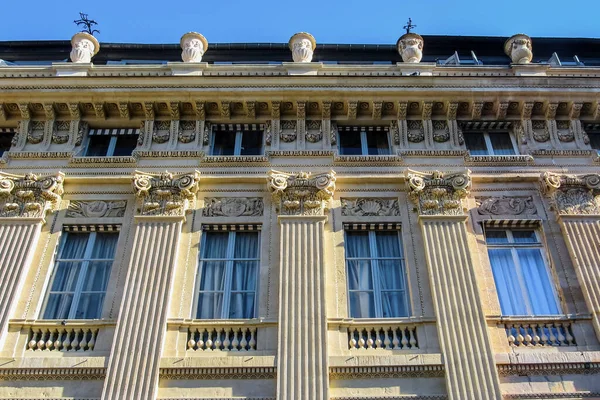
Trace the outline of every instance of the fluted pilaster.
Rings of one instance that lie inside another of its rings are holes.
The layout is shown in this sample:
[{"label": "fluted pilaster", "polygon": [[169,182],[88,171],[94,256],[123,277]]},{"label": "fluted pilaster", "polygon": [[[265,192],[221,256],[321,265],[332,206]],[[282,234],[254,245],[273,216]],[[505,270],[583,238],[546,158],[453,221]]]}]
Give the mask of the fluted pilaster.
[{"label": "fluted pilaster", "polygon": [[269,175],[269,187],[279,213],[280,233],[280,261],[278,347],[277,400],[328,400],[328,385],[327,322],[326,313],[324,244],[324,225],[327,219],[324,214],[335,187],[335,172],[313,176],[307,173],[291,174],[273,171]]},{"label": "fluted pilaster", "polygon": [[[431,174],[422,174],[410,170],[407,179],[411,196],[418,206],[432,294],[437,321],[437,328],[444,362],[447,391],[449,400],[498,400],[502,398],[499,386],[499,381],[475,275],[475,271],[468,246],[465,222],[467,218],[463,213],[462,200],[468,193],[470,186],[470,177],[468,172],[445,174],[438,172]],[[472,340],[465,340],[466,336]]]},{"label": "fluted pilaster", "polygon": [[189,174],[177,176],[167,173],[158,175],[138,173],[134,177],[134,189],[139,200],[134,237],[133,250],[128,268],[122,303],[120,309],[103,392],[102,399],[107,400],[127,399],[136,400],[146,400],[156,398],[161,350],[166,330],[167,309],[174,270],[178,245],[185,213],[189,201],[193,200],[198,180],[197,174]]}]

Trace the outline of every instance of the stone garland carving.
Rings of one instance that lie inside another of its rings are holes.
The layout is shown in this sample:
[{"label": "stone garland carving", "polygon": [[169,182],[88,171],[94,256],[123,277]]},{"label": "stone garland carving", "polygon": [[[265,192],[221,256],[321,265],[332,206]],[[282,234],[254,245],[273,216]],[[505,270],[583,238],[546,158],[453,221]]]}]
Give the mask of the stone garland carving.
[{"label": "stone garland carving", "polygon": [[206,122],[205,121],[205,125],[203,135],[203,145],[209,145],[210,141],[210,134],[212,129],[212,125],[210,123]]},{"label": "stone garland carving", "polygon": [[63,191],[64,174],[59,172],[56,176],[51,176],[39,177],[33,174],[28,174],[23,176],[8,174],[0,174],[0,217],[27,217],[40,218],[45,216],[46,211],[56,209],[60,202]]},{"label": "stone garland carving", "polygon": [[270,146],[272,142],[272,123],[270,120],[265,122],[265,144]]},{"label": "stone garland carving", "polygon": [[437,120],[432,122],[433,127],[434,131],[433,136],[433,141],[441,143],[448,141],[450,138],[450,133],[448,125],[446,121]]},{"label": "stone garland carving", "polygon": [[321,121],[307,121],[307,123],[306,130],[307,128],[306,136],[306,140],[311,143],[316,143],[322,140],[323,136],[323,134],[321,126]]},{"label": "stone garland carving", "polygon": [[465,198],[469,192],[471,184],[470,171],[446,174],[439,171],[435,171],[431,174],[425,174],[409,170],[406,173],[406,179],[410,198],[417,204],[420,215],[463,215],[461,199]]},{"label": "stone garland carving", "polygon": [[400,131],[399,127],[398,122],[397,120],[393,120],[390,125],[390,129],[391,135],[393,139],[393,143],[396,145],[400,145]]},{"label": "stone garland carving", "polygon": [[178,141],[181,143],[190,143],[194,141],[196,137],[195,128],[196,130],[196,121],[180,121],[179,125],[178,136]]},{"label": "stone garland carving", "polygon": [[571,142],[575,140],[575,135],[571,128],[570,123],[569,121],[557,121],[556,120],[558,137],[559,141],[564,142]]},{"label": "stone garland carving", "polygon": [[[292,142],[296,140],[297,133],[296,126],[297,126],[296,121],[292,120],[287,120],[285,121],[281,121],[281,128],[280,137],[281,141],[288,143]],[[289,131],[292,130],[292,132]]]},{"label": "stone garland carving", "polygon": [[541,184],[542,192],[549,196],[552,200],[554,208],[561,214],[572,214],[581,215],[600,214],[600,174],[570,175],[563,175],[550,172],[545,172],[541,177]]},{"label": "stone garland carving", "polygon": [[189,202],[195,200],[195,194],[198,188],[199,176],[197,172],[190,174],[174,175],[168,172],[157,174],[136,172],[132,180],[135,193],[138,200],[138,214],[144,216],[184,216],[189,206]]},{"label": "stone garland carving", "polygon": [[27,136],[27,142],[31,144],[37,144],[41,143],[44,137],[45,122],[41,121],[32,121],[29,125]]},{"label": "stone garland carving", "polygon": [[527,136],[525,131],[525,127],[522,125],[525,124],[521,121],[517,121],[516,123],[515,121],[514,131],[515,135],[520,143],[524,145],[527,144]]},{"label": "stone garland carving", "polygon": [[127,201],[123,200],[111,201],[106,201],[99,200],[95,201],[70,201],[66,214],[66,217],[71,218],[81,217],[88,218],[114,217],[123,217],[127,206]]},{"label": "stone garland carving", "polygon": [[64,144],[68,142],[69,138],[70,125],[70,121],[56,121],[53,127],[52,133],[51,142],[57,144]]},{"label": "stone garland carving", "polygon": [[152,137],[153,142],[160,144],[168,142],[170,138],[170,121],[155,121],[154,126]]},{"label": "stone garland carving", "polygon": [[224,198],[206,198],[202,215],[205,217],[221,217],[258,216],[262,216],[264,207],[263,198],[229,197]]},{"label": "stone garland carving", "polygon": [[418,143],[424,141],[425,138],[423,122],[419,120],[407,120],[408,134],[408,142]]},{"label": "stone garland carving", "polygon": [[550,138],[550,133],[546,121],[537,120],[532,121],[533,137],[535,141],[540,142],[547,142]]},{"label": "stone garland carving", "polygon": [[80,121],[76,135],[75,142],[75,146],[79,146],[82,144],[84,136],[88,132],[89,128],[88,123],[86,122]]},{"label": "stone garland carving", "polygon": [[278,212],[280,215],[323,215],[327,207],[327,203],[333,195],[335,188],[336,175],[334,171],[315,175],[305,172],[293,173],[293,174],[271,170],[267,179],[268,183],[268,188],[271,193]]},{"label": "stone garland carving", "polygon": [[342,216],[396,216],[400,215],[399,207],[397,199],[375,198],[347,199],[343,198],[341,201],[341,206]]},{"label": "stone garland carving", "polygon": [[477,210],[479,215],[533,215],[537,214],[537,210],[533,202],[533,196],[519,197],[508,197],[502,196],[500,197],[490,197],[478,198],[477,201],[478,208]]}]

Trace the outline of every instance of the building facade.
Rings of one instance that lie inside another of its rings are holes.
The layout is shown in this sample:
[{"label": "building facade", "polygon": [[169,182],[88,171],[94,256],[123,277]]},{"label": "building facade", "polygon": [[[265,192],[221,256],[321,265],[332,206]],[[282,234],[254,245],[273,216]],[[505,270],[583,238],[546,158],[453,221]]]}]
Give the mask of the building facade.
[{"label": "building facade", "polygon": [[201,34],[188,33],[178,46],[100,44],[90,35],[77,34],[68,42],[0,42],[0,227],[0,399],[248,399],[263,400],[446,399],[600,399],[600,133],[600,40],[458,37],[403,35],[395,46],[318,45],[309,33],[294,34],[289,44],[209,44]]}]

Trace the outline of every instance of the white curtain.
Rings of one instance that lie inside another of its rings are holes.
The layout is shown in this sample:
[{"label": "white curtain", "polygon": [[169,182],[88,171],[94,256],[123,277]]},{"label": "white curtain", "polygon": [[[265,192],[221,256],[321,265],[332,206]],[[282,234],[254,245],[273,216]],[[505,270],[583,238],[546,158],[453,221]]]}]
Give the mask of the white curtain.
[{"label": "white curtain", "polygon": [[366,318],[375,317],[375,309],[373,287],[371,268],[370,253],[368,232],[361,231],[359,232],[346,232],[346,250],[348,258],[366,258],[363,260],[348,260],[348,278],[349,292],[350,316],[356,318]]},{"label": "white curtain", "polygon": [[376,243],[378,256],[382,257],[397,258],[392,260],[378,260],[378,273],[380,284],[382,299],[382,316],[385,318],[408,316],[408,306],[407,302],[404,277],[405,273],[402,261],[402,252],[400,246],[398,232],[394,231],[376,232]]},{"label": "white curtain", "polygon": [[259,258],[258,254],[259,248],[258,239],[258,234],[253,232],[238,232],[235,236],[234,258],[236,259],[233,266],[231,296],[229,308],[229,318],[234,319],[246,319],[253,318],[255,313],[254,309],[258,261],[254,260],[248,261],[242,261],[238,259],[255,259]]},{"label": "white curtain", "polygon": [[516,272],[511,249],[488,249],[488,253],[497,290],[500,303],[501,309],[503,315],[527,315],[527,306]]},{"label": "white curtain", "polygon": [[226,261],[222,260],[216,261],[208,261],[205,259],[217,258],[225,260],[229,233],[220,233],[210,232],[206,234],[203,252],[203,261],[201,267],[201,275],[200,292],[197,311],[197,318],[206,319],[212,319],[221,318],[223,302],[223,295],[225,280],[225,271]]}]

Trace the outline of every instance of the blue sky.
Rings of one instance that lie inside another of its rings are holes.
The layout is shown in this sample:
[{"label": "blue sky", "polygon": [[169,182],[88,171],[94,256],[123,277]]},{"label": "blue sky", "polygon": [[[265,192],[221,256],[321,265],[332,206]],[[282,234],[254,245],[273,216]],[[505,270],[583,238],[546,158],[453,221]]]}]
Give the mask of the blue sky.
[{"label": "blue sky", "polygon": [[534,36],[557,37],[600,37],[600,0],[559,1],[555,0],[532,0],[528,1],[500,0],[411,1],[401,0],[344,0],[277,0],[245,0],[140,1],[126,0],[53,0],[14,1],[4,0],[0,12],[0,40],[67,40],[78,30],[73,23],[81,10],[98,21],[100,33],[97,37],[102,42],[141,43],[178,43],[180,36],[187,31],[197,31],[205,35],[210,43],[245,42],[286,42],[293,33],[306,30],[315,36],[318,43],[350,43],[395,44],[409,16],[417,26],[415,32],[423,34],[456,35],[507,36],[521,32]]}]

